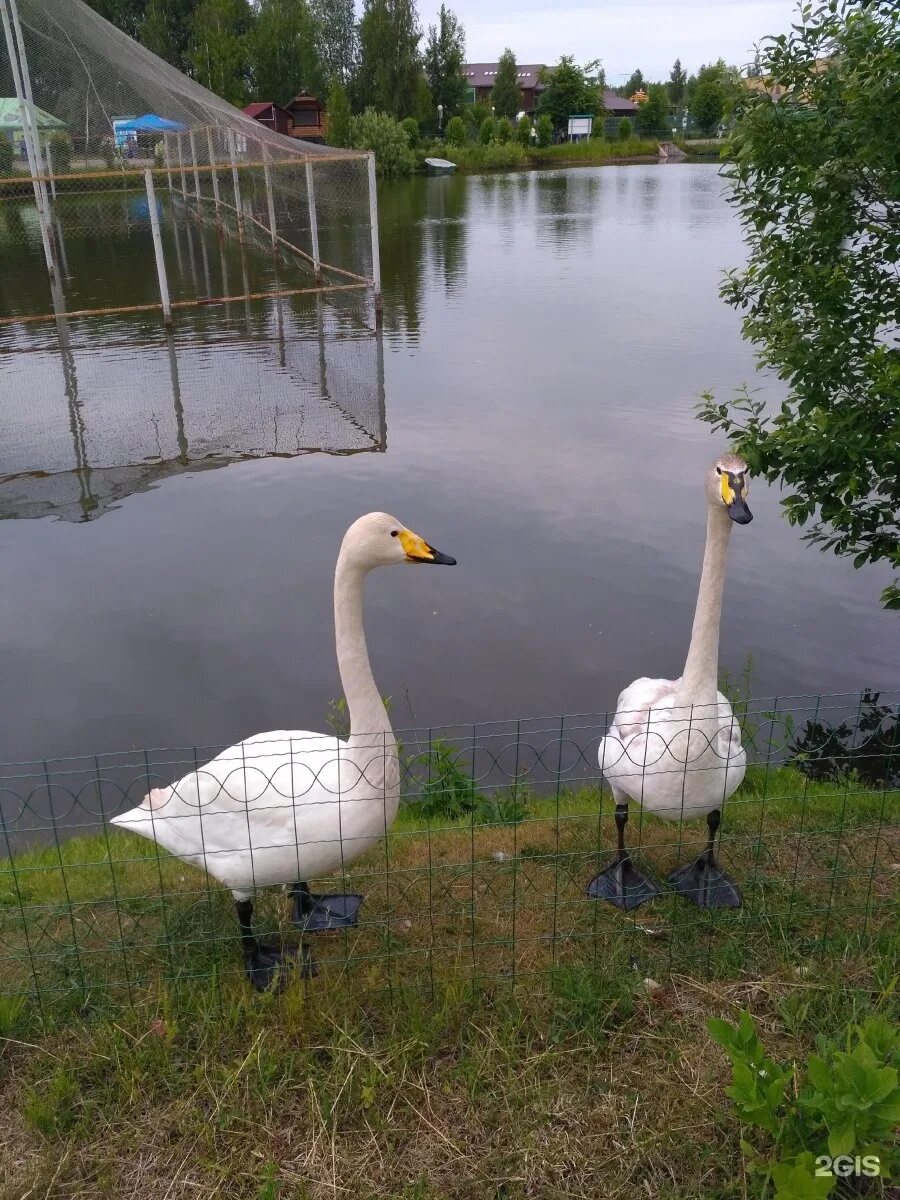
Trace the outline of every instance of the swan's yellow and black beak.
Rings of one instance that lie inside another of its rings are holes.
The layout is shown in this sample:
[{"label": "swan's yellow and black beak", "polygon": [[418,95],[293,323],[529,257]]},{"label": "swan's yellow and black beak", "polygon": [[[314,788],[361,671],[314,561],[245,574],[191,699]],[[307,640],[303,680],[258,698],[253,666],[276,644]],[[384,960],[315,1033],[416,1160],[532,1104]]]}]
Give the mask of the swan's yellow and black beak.
[{"label": "swan's yellow and black beak", "polygon": [[746,501],[747,487],[744,472],[731,472],[723,469],[720,474],[720,482],[722,498],[725,504],[729,517],[738,524],[744,525],[750,523],[753,518]]},{"label": "swan's yellow and black beak", "polygon": [[439,565],[456,565],[456,559],[442,553],[438,551],[420,537],[409,530],[404,529],[399,532],[399,538],[408,562],[419,563],[429,563]]}]

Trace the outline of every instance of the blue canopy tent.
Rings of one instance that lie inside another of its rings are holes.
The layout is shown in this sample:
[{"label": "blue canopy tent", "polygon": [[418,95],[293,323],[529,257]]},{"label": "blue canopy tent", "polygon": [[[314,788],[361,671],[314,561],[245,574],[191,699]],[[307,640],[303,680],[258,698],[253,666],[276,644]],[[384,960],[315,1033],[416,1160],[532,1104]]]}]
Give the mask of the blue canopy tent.
[{"label": "blue canopy tent", "polygon": [[184,124],[150,113],[138,117],[114,120],[112,124],[116,145],[121,148],[129,141],[134,141],[140,135],[148,135],[170,132],[183,132],[188,128]]}]

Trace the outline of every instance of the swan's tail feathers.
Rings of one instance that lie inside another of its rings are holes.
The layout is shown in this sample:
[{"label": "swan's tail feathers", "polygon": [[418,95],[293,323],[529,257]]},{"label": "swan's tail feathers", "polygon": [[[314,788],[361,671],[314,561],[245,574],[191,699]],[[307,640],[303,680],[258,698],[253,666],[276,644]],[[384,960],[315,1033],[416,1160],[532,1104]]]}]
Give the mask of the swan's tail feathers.
[{"label": "swan's tail feathers", "polygon": [[153,830],[155,816],[163,812],[174,791],[174,787],[153,788],[144,798],[140,805],[110,818],[111,823],[119,827],[131,830],[151,839],[156,840]]}]

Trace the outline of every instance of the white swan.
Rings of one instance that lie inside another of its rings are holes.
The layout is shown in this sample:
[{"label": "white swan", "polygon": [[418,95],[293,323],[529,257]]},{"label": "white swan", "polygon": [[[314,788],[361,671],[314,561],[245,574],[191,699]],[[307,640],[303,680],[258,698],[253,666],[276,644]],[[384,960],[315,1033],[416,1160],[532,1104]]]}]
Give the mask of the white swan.
[{"label": "white swan", "polygon": [[737,888],[718,867],[713,850],[722,804],[739,786],[746,770],[746,754],[741,744],[739,727],[726,697],[717,688],[718,647],[727,547],[733,523],[749,524],[747,464],[730,453],[718,459],[706,476],[707,537],[691,639],[682,677],[676,680],[639,678],[620,694],[612,726],[599,747],[599,763],[615,798],[618,848],[613,862],[590,882],[587,893],[630,910],[659,893],[658,885],[635,869],[623,844],[629,799],[669,822],[707,815],[709,844],[696,861],[673,871],[667,882],[701,907],[740,907],[741,899]]},{"label": "white swan", "polygon": [[[350,526],[341,545],[334,578],[335,637],[339,670],[351,721],[348,739],[302,731],[279,731],[255,735],[226,750],[204,766],[168,787],[153,788],[138,807],[112,818],[113,823],[156,841],[176,856],[205,870],[234,893],[247,975],[259,991],[275,982],[283,958],[297,950],[260,944],[252,933],[252,895],[258,887],[303,881],[344,867],[385,836],[398,811],[400,774],[397,747],[384,704],[372,676],[363,627],[363,590],[366,577],[374,567],[405,562],[455,565],[455,559],[442,554],[386,513],[369,513]],[[360,897],[311,896],[304,881],[294,886],[295,920],[307,929],[354,922]],[[308,949],[303,945],[304,973],[314,973]]]}]

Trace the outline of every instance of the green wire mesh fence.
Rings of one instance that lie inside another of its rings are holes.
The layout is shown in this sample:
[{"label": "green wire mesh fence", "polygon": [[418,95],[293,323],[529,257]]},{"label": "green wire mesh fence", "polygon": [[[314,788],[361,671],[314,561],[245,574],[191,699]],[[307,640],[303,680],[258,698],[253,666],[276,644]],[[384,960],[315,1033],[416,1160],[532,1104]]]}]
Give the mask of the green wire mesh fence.
[{"label": "green wire mesh fence", "polygon": [[[356,923],[302,921],[303,897],[269,886],[253,894],[255,933],[310,942],[318,973],[285,968],[280,986],[354,993],[412,985],[427,995],[448,980],[539,990],[552,970],[574,965],[604,972],[631,967],[657,979],[671,971],[730,977],[810,962],[820,955],[860,956],[889,943],[898,923],[896,885],[900,863],[900,731],[896,692],[738,702],[734,706],[749,764],[743,783],[723,804],[717,858],[743,897],[741,907],[702,909],[661,882],[659,896],[628,912],[587,895],[588,882],[616,851],[613,802],[602,789],[598,753],[611,713],[397,731],[401,806],[392,824],[383,760],[394,754],[387,734],[368,741],[386,797],[370,848],[331,877],[303,879],[313,894],[362,896]],[[220,997],[247,988],[233,898],[212,876],[147,840],[109,824],[112,816],[139,805],[147,792],[166,797],[174,781],[205,778],[203,769],[219,748],[138,751],[7,765],[0,768],[0,807],[5,858],[0,865],[0,997],[4,1009],[45,1020],[98,1006],[134,1005],[153,990],[205,985]],[[704,849],[708,829],[701,818],[662,821],[633,803],[625,839],[634,863],[659,880]],[[272,806],[272,839],[289,819],[298,852],[317,837],[316,806],[299,805],[313,778],[301,784],[298,764],[309,749],[298,740],[291,750],[289,786],[276,779],[283,802]],[[351,778],[336,736],[320,743],[316,787],[337,762],[345,774],[328,803],[347,814],[361,774]],[[186,816],[221,846],[214,801],[199,792]],[[268,849],[257,833],[242,840],[231,827],[234,848],[262,862]],[[246,743],[231,776],[250,794]],[[148,812],[151,822],[175,818],[164,805]],[[692,785],[691,768],[683,772],[686,796]]]}]

